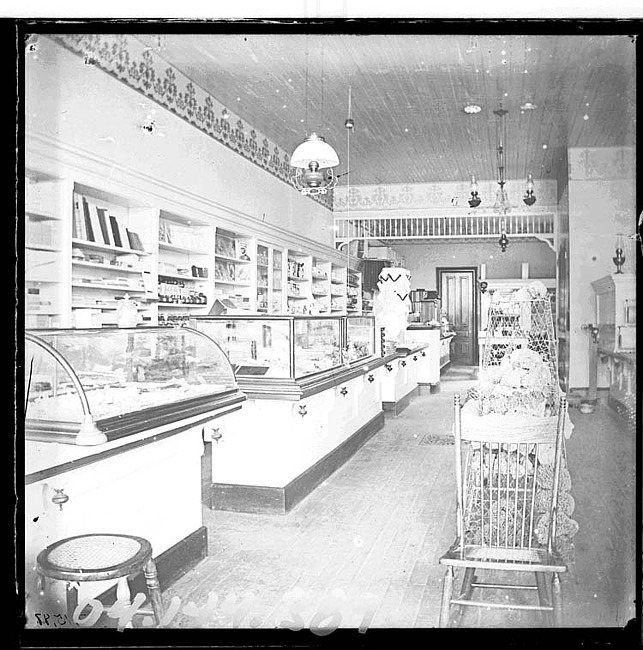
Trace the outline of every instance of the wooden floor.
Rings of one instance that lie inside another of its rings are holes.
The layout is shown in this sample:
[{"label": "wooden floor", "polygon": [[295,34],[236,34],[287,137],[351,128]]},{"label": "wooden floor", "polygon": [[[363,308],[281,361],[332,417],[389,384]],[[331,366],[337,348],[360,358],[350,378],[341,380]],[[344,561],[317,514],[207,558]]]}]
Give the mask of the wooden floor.
[{"label": "wooden floor", "polygon": [[[437,627],[443,572],[437,560],[455,538],[453,446],[443,442],[451,429],[453,396],[456,391],[464,395],[474,376],[468,368],[451,368],[446,374],[439,393],[417,396],[398,417],[387,418],[386,425],[355,456],[286,515],[257,515],[203,509],[209,532],[209,557],[163,594],[171,628],[258,628],[294,627],[409,628]],[[601,405],[592,416],[570,411],[576,428],[566,446],[579,531],[575,539],[576,561],[562,581],[567,627],[624,626],[634,615],[635,438],[619,417]],[[460,624],[471,627],[540,627],[543,623],[538,614],[516,614],[484,609],[466,616]]]}]

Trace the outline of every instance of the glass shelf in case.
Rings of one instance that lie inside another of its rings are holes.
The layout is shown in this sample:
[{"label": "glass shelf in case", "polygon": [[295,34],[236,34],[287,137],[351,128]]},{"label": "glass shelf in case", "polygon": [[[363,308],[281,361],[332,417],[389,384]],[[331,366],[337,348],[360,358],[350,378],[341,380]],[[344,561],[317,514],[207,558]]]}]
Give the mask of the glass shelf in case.
[{"label": "glass shelf in case", "polygon": [[346,346],[349,363],[368,358],[374,355],[375,351],[375,320],[373,316],[346,316]]},{"label": "glass shelf in case", "polygon": [[190,322],[191,326],[206,334],[220,345],[233,365],[238,378],[248,379],[261,377],[283,379],[297,379],[340,366],[342,362],[341,353],[343,336],[342,317],[304,316],[285,316],[195,316]]},{"label": "glass shelf in case", "polygon": [[48,440],[78,444],[96,444],[217,409],[246,398],[239,391],[233,369],[220,347],[211,339],[202,333],[189,328],[146,327],[140,328],[34,330],[25,332],[25,432],[28,439]]}]

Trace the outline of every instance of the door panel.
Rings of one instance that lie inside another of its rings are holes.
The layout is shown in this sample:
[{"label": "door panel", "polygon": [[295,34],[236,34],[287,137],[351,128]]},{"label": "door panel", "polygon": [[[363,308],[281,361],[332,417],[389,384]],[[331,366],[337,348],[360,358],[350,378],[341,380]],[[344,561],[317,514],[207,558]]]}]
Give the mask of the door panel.
[{"label": "door panel", "polygon": [[451,328],[456,334],[451,345],[451,359],[454,364],[471,365],[475,364],[475,320],[474,297],[473,291],[474,283],[473,271],[455,271],[441,270],[440,276],[441,309],[447,313]]}]

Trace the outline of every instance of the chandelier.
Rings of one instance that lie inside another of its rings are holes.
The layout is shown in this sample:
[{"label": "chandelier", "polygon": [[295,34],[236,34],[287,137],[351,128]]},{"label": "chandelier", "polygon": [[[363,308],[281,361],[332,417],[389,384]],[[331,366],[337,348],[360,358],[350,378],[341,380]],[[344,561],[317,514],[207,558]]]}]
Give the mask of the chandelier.
[{"label": "chandelier", "polygon": [[[310,195],[325,194],[337,184],[337,178],[332,169],[339,164],[339,159],[334,149],[323,138],[312,131],[295,150],[291,157],[290,164],[296,171],[292,178],[295,187],[304,195]],[[321,52],[321,122],[323,126],[323,98],[324,94],[323,75],[323,46]],[[308,131],[308,49],[306,55],[306,131]]]},{"label": "chandelier", "polygon": [[505,172],[505,154],[506,132],[506,115],[509,112],[501,107],[493,111],[499,119],[498,127],[497,166],[499,188],[496,195],[496,200],[493,207],[494,212],[504,215],[511,211],[511,206],[505,188],[506,181]]},{"label": "chandelier", "polygon": [[[496,154],[497,180],[498,188],[493,208],[494,212],[504,217],[512,208],[506,189],[505,149],[507,140],[506,116],[509,112],[500,104],[499,108],[492,112],[498,117],[496,139],[497,143]],[[527,184],[523,202],[528,206],[532,206],[536,201],[532,174],[528,173]],[[479,196],[478,186],[474,175],[471,180],[469,204],[471,208],[477,208],[482,202]],[[507,236],[505,220],[503,217],[500,224],[501,235],[498,243],[502,252],[506,251],[509,241]]]}]

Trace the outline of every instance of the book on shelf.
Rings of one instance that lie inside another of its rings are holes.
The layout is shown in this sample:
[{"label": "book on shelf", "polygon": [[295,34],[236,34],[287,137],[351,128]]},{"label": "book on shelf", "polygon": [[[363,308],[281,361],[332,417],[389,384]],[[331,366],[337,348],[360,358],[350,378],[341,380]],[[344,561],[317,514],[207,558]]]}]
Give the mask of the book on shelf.
[{"label": "book on shelf", "polygon": [[93,230],[90,212],[90,207],[88,202],[85,197],[81,197],[82,201],[84,220],[86,237],[84,239],[94,242],[95,238]]},{"label": "book on shelf", "polygon": [[118,247],[123,247],[123,242],[122,242],[120,229],[118,221],[116,217],[112,215],[109,215],[109,219],[113,236],[114,241],[114,245]]},{"label": "book on shelf", "polygon": [[97,206],[95,208],[98,216],[98,220],[101,234],[103,241],[106,245],[111,245],[112,241],[110,235],[109,228],[107,223],[106,210]]},{"label": "book on shelf", "polygon": [[132,250],[140,250],[140,251],[144,250],[140,237],[137,233],[130,230],[126,228],[127,237],[129,246]]},{"label": "book on shelf", "polygon": [[73,201],[73,208],[72,237],[75,238],[84,240],[87,238],[83,210],[81,203],[81,196],[74,194]]}]

